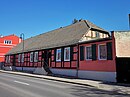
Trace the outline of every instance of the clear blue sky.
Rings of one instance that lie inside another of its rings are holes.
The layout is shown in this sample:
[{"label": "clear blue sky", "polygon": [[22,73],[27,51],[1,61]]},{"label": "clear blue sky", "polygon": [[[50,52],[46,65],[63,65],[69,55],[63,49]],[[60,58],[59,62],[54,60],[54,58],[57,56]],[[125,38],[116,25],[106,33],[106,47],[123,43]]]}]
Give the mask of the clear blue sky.
[{"label": "clear blue sky", "polygon": [[18,37],[22,31],[25,35],[25,39],[42,33],[45,32],[56,29],[62,26],[66,26],[72,23],[73,18],[80,19],[84,19],[88,20],[101,27],[109,31],[116,30],[129,30],[128,21],[128,14],[130,14],[130,0],[0,0],[0,34],[4,35],[16,34]]}]

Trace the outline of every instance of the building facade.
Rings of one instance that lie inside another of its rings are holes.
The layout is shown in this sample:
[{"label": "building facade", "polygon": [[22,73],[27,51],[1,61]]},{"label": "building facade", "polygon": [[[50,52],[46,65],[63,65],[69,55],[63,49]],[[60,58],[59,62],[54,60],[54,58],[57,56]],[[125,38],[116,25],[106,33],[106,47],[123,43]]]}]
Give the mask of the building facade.
[{"label": "building facade", "polygon": [[118,82],[121,82],[130,83],[130,31],[115,31],[114,30],[113,35],[115,39],[115,45],[116,57],[115,61],[116,59],[116,71],[117,75],[116,77]]},{"label": "building facade", "polygon": [[5,58],[5,54],[11,49],[21,42],[21,39],[15,35],[11,35],[7,36],[0,36],[0,62],[4,62]]},{"label": "building facade", "polygon": [[[99,80],[110,81],[115,82],[117,81],[116,62],[116,57],[115,37],[113,33],[111,37],[109,33],[110,32],[108,32],[101,28],[86,20],[82,20],[74,24],[51,31],[25,40],[24,42],[24,51],[22,50],[23,44],[23,43],[22,43],[18,45],[7,53],[6,56],[5,60],[6,60],[5,66],[8,67],[16,67],[13,69],[18,70],[31,71],[33,72],[42,73],[43,68],[47,73],[62,74],[60,75],[74,76],[79,78],[83,78]],[[10,56],[10,61],[9,59]]]}]

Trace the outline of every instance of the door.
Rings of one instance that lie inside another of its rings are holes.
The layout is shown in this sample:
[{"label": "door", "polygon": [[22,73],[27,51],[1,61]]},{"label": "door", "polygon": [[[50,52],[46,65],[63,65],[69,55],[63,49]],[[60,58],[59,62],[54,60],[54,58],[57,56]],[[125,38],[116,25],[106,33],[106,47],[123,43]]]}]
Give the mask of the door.
[{"label": "door", "polygon": [[46,49],[44,52],[44,65],[48,65],[49,67],[49,62],[48,51]]},{"label": "door", "polygon": [[51,74],[51,72],[49,68],[49,59],[51,56],[49,50],[44,50],[44,52],[42,56],[43,56],[43,68],[44,68],[47,73],[48,71],[48,74]]},{"label": "door", "polygon": [[116,58],[116,62],[117,72],[117,82],[124,83],[130,83],[130,58]]}]

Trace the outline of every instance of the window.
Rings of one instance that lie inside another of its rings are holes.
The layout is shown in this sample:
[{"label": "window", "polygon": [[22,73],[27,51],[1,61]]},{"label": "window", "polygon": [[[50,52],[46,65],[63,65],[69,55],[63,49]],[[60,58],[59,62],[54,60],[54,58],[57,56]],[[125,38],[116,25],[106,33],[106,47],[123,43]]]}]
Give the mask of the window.
[{"label": "window", "polygon": [[104,38],[104,33],[102,33],[102,38]]},{"label": "window", "polygon": [[89,46],[87,47],[86,48],[86,60],[91,60],[92,58],[92,48],[93,47]]},{"label": "window", "polygon": [[68,48],[64,48],[64,61],[70,61],[70,47],[66,47]]},{"label": "window", "polygon": [[38,52],[35,52],[34,57],[34,62],[38,62]]},{"label": "window", "polygon": [[96,37],[99,38],[100,37],[99,32],[96,31]]},{"label": "window", "polygon": [[21,62],[24,62],[24,54],[23,52]]},{"label": "window", "polygon": [[6,56],[6,63],[10,63],[10,56]]},{"label": "window", "polygon": [[12,44],[12,41],[10,40],[4,40],[4,44]]},{"label": "window", "polygon": [[8,56],[8,63],[10,63],[10,56]]},{"label": "window", "polygon": [[99,45],[99,51],[98,49],[99,53],[98,55],[99,59],[103,60],[107,59],[107,49],[105,44],[101,44],[103,45]]},{"label": "window", "polygon": [[33,62],[33,52],[31,52],[30,55],[30,62]]},{"label": "window", "polygon": [[80,46],[80,61],[83,61],[84,59],[84,46]]},{"label": "window", "polygon": [[57,49],[56,54],[56,61],[61,61],[61,49]]},{"label": "window", "polygon": [[21,54],[19,54],[18,57],[18,62],[21,62]]}]

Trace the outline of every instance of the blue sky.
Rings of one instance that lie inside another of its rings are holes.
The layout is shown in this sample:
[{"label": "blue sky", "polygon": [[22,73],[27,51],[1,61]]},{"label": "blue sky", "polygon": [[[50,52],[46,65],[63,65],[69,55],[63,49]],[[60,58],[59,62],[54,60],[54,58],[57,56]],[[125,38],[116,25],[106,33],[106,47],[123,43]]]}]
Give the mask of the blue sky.
[{"label": "blue sky", "polygon": [[45,32],[56,29],[62,26],[66,26],[71,24],[74,18],[79,19],[84,19],[88,20],[101,27],[109,31],[116,30],[129,30],[128,21],[128,14],[130,14],[130,0],[0,0],[0,34],[5,35],[15,34],[20,37],[20,33],[24,33],[25,34],[25,38],[28,38]]}]

